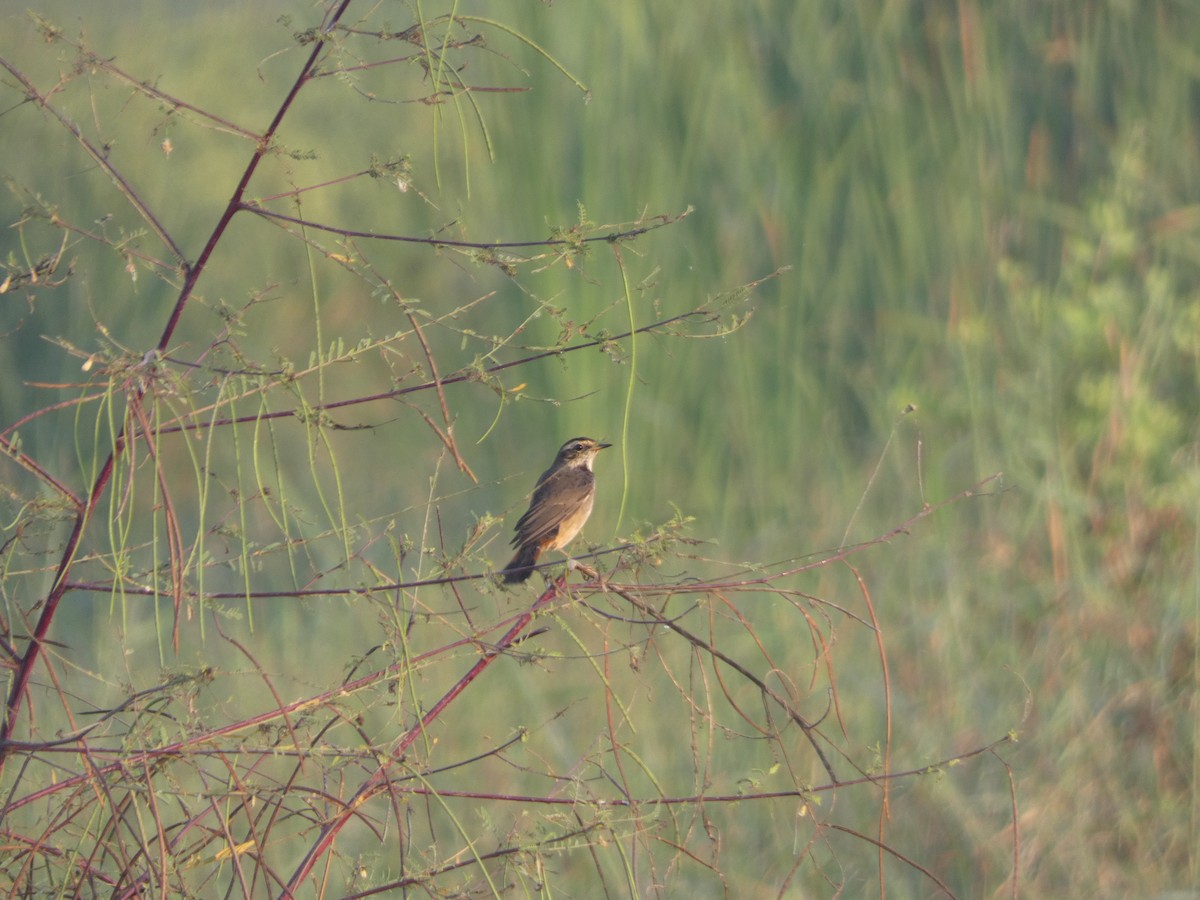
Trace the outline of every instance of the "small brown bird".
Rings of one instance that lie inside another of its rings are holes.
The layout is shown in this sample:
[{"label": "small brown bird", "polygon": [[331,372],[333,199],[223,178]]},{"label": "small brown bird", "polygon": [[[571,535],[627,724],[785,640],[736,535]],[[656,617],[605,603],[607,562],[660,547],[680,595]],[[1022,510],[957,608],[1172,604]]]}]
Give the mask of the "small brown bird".
[{"label": "small brown bird", "polygon": [[528,578],[541,553],[546,550],[563,549],[579,532],[591,513],[595,494],[595,478],[592,467],[595,456],[602,450],[612,445],[586,437],[575,437],[562,444],[553,463],[538,479],[529,508],[517,522],[512,545],[519,549],[502,572],[506,583],[523,582]]}]

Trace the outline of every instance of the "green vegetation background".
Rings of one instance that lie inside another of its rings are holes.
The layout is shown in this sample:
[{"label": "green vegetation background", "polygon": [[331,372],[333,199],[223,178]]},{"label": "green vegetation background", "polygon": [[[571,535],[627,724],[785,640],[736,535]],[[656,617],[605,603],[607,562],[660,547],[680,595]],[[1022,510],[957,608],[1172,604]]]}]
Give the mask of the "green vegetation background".
[{"label": "green vegetation background", "polygon": [[[624,442],[600,463],[601,495],[587,534],[598,543],[614,539],[620,496],[628,491],[621,532],[684,512],[717,559],[773,561],[868,537],[997,471],[1006,491],[953,508],[864,562],[892,665],[898,749],[914,764],[1018,730],[1020,741],[1006,753],[1017,779],[1023,886],[1029,896],[1124,896],[1200,888],[1197,526],[1197,385],[1200,370],[1200,8],[1185,2],[704,2],[520,3],[488,12],[530,35],[588,85],[591,100],[516,43],[491,46],[529,71],[527,79],[500,56],[467,79],[520,84],[529,92],[484,99],[496,160],[443,121],[435,164],[429,109],[369,102],[333,118],[312,97],[290,126],[289,143],[360,169],[360,143],[411,153],[422,199],[370,193],[312,200],[311,217],[415,233],[461,214],[474,240],[536,238],[585,214],[601,224],[696,207],[684,222],[643,239],[626,258],[668,313],[790,265],[755,294],[748,326],[726,339],[643,345],[629,423],[623,424],[627,369],[604,356],[528,370],[528,394],[563,401],[510,403],[491,432],[496,404],[461,407],[457,432],[482,483],[446,482],[445,528],[460,535],[483,512],[510,517],[560,441],[577,432]],[[124,68],[236,121],[284,86],[292,70],[269,59],[312,14],[306,4],[130,4],[104,16],[79,3],[36,4]],[[968,896],[1001,884],[1011,858],[1007,784],[992,771],[969,768],[914,787],[904,803],[903,843]],[[116,146],[154,202],[188,211],[217,209],[243,147],[199,143],[106,88],[104,119],[140,144]],[[162,285],[78,282],[38,306],[36,332],[92,347],[97,317],[129,348],[153,344],[172,298]],[[340,602],[258,612],[266,660],[334,666],[363,649],[372,620]],[[350,480],[372,484],[366,517],[422,504],[434,446],[425,435],[380,431],[339,448]],[[0,168],[15,184],[103,192],[64,134],[30,126],[10,108],[0,118]],[[274,281],[279,295],[307,293],[305,262],[245,223],[244,239],[202,291],[210,301]],[[526,315],[532,304],[494,268],[434,263],[433,253],[396,251],[393,273],[410,297],[463,299],[493,290]],[[6,424],[42,402],[24,383],[76,379],[79,363],[50,344],[25,339],[1,362],[0,419]],[[557,269],[529,277],[531,288],[583,320],[618,299],[610,255],[593,253],[593,281]],[[21,4],[0,4],[0,49],[45,79],[61,62],[41,46]],[[379,302],[332,280],[323,340],[354,339]],[[311,306],[284,299],[270,306],[268,348],[312,346]],[[77,615],[73,645],[93,637],[100,666],[113,617],[100,601]],[[878,678],[867,642],[862,674],[842,657],[842,692]],[[73,437],[28,431],[25,442],[74,458]],[[772,632],[767,603],[757,626],[784,654],[792,635]],[[847,717],[878,715],[879,698],[859,693]],[[747,869],[771,869],[777,844],[747,855]],[[186,239],[199,240],[211,222],[170,221]],[[6,223],[23,202],[15,190],[2,200]],[[486,552],[503,564],[505,524]],[[120,200],[105,193],[92,199],[99,213]],[[13,233],[0,236],[0,254],[16,253]],[[6,329],[21,314],[5,296]],[[669,758],[673,735],[651,735]],[[826,573],[809,590],[838,590]],[[400,530],[420,532],[419,512]]]}]

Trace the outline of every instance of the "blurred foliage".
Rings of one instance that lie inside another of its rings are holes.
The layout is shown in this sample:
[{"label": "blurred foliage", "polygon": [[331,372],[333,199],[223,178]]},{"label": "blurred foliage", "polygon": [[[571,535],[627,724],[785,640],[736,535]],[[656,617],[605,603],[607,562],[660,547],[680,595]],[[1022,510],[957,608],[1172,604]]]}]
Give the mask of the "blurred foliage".
[{"label": "blurred foliage", "polygon": [[[622,440],[625,465],[607,459],[591,539],[614,544],[621,490],[628,495],[620,535],[684,512],[712,558],[768,562],[871,536],[998,470],[1008,492],[943,511],[892,549],[858,562],[882,620],[894,686],[894,753],[933,762],[948,743],[965,750],[1014,727],[1022,892],[1034,896],[1144,895],[1200,889],[1200,696],[1197,569],[1200,196],[1200,9],[1188,2],[751,2],[728,4],[525,4],[511,11],[515,35],[491,30],[461,74],[472,83],[522,91],[483,97],[484,113],[429,103],[425,69],[337,72],[304,98],[253,191],[257,198],[378,165],[380,177],[298,197],[288,213],[360,229],[488,240],[596,233],[641,215],[695,213],[623,252],[635,302],[627,309],[613,252],[601,243],[512,272],[503,256],[383,249],[309,233],[320,249],[271,238],[264,222],[241,223],[199,289],[204,315],[185,321],[176,350],[194,353],[227,328],[213,361],[257,371],[189,388],[193,410],[222,397],[246,415],[319,401],[322,389],[269,374],[308,368],[311,356],[344,357],[346,397],[428,375],[420,356],[385,349],[409,324],[494,296],[468,324],[452,314],[430,336],[444,373],[509,359],[497,338],[522,321],[526,347],[554,347],[585,329],[599,337],[677,313],[790,265],[733,312],[751,318],[736,338],[605,346],[466,385],[455,397],[456,429],[481,484],[454,474],[428,478],[438,441],[386,414],[337,419],[364,431],[326,431],[350,509],[321,508],[328,470],[297,450],[317,433],[245,431],[232,469],[195,457],[182,472],[211,471],[228,498],[256,495],[259,522],[287,520],[278,544],[244,553],[253,524],[219,516],[231,586],[269,550],[293,584],[355,555],[328,535],[382,524],[400,572],[428,572],[431,496],[448,539],[476,567],[500,562],[504,533],[487,516],[511,511],[561,438],[581,432]],[[148,235],[60,130],[6,92],[0,108],[2,317],[0,428],[62,396],[30,383],[79,384],[84,360],[137,378],[174,295],[170,259],[146,259]],[[137,16],[89,17],[70,2],[35,7],[121,69],[249,129],[291,76],[312,12],[308,4],[143,6]],[[191,253],[203,238],[251,142],[166,104],[132,102],[128,85],[100,76],[18,9],[0,10],[0,50],[46,85],[64,71],[79,77],[56,99],[125,170]],[[902,846],[969,897],[1000,890],[1012,861],[1008,785],[993,767],[960,767],[904,796]],[[344,654],[325,654],[333,632],[357,653],[384,613],[363,603],[258,608],[261,660],[275,671],[297,657],[339,672]],[[734,887],[787,879],[797,824],[748,810],[712,839],[746,848],[726,873]],[[119,395],[104,410],[22,424],[20,445],[85,483]],[[838,679],[850,720],[880,717],[873,634],[843,634]],[[511,694],[482,703],[496,720],[547,717],[575,695],[531,688],[522,668]],[[63,509],[4,472],[4,524],[41,502],[41,547],[59,546]],[[757,635],[777,658],[795,649],[793,611],[766,598],[753,609]],[[651,771],[690,770],[669,717],[639,735]],[[108,652],[105,609],[73,609],[73,642],[95,633],[95,666]],[[850,574],[824,569],[801,582],[812,593],[841,599],[855,591]],[[889,867],[892,896],[924,896],[929,885]],[[838,811],[869,833],[877,808],[843,800]],[[765,747],[745,776],[769,788],[778,774]],[[59,212],[105,236],[63,243]],[[856,894],[876,876],[871,867],[828,876]],[[249,399],[270,378],[287,387],[277,406]],[[239,480],[260,453],[274,458],[258,482]],[[130,621],[130,647],[163,640],[162,621],[148,638]],[[369,267],[396,291],[363,292]],[[562,76],[533,46],[544,48],[587,87]],[[114,507],[114,521],[138,530],[130,507]],[[831,839],[827,871],[851,854]],[[460,13],[487,15],[487,3],[461,3]]]}]

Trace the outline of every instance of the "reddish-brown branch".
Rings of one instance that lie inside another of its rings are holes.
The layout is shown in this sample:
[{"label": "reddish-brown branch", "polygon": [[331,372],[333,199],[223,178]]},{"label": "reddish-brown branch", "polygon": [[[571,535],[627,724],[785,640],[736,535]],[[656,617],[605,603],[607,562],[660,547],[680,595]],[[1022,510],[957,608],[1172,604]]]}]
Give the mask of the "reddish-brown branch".
[{"label": "reddish-brown branch", "polygon": [[848,827],[832,823],[824,823],[822,827],[829,828],[847,834],[876,846],[880,851],[888,854],[926,876],[948,896],[953,898],[957,896],[949,887],[931,871],[914,860],[881,841]]},{"label": "reddish-brown branch", "polygon": [[20,466],[54,489],[78,511],[83,510],[83,501],[72,491],[44,469],[34,460],[22,451],[18,450],[11,442],[0,436],[0,449],[6,457],[11,459]]},{"label": "reddish-brown branch", "polygon": [[459,451],[453,433],[453,418],[450,412],[444,390],[444,383],[439,374],[435,357],[415,316],[409,311],[407,316],[420,345],[429,367],[443,419],[444,428],[438,426],[421,410],[421,415],[443,443],[461,471],[477,484],[478,479]]},{"label": "reddish-brown branch", "polygon": [[33,670],[60,602],[67,589],[67,576],[75,560],[85,528],[113,474],[116,459],[115,450],[107,458],[96,478],[83,511],[77,514],[58,565],[54,580],[26,649],[13,675],[6,707],[6,716],[0,732],[0,772],[2,772],[9,753],[9,745]]},{"label": "reddish-brown branch", "polygon": [[1016,784],[1010,764],[998,755],[993,747],[991,752],[1003,765],[1008,781],[1010,793],[1011,815],[1013,833],[1012,896],[1013,900],[1017,900],[1019,895],[1020,871],[1020,834]]},{"label": "reddish-brown branch", "polygon": [[[885,731],[883,749],[882,771],[886,775],[891,769],[892,715],[891,683],[882,628],[877,617],[868,586],[858,570],[847,561],[847,564],[855,578],[868,611],[877,646],[883,682],[884,696]],[[884,840],[886,823],[890,818],[890,782],[883,781],[883,794],[878,824],[878,854],[877,861],[881,891],[886,882],[884,863]]]},{"label": "reddish-brown branch", "polygon": [[[691,319],[698,319],[708,322],[716,319],[716,315],[705,310],[699,309],[666,318],[628,332],[533,354],[485,368],[481,373],[470,371],[385,392],[313,405],[306,408],[309,413],[328,412],[369,403],[395,399],[409,394],[451,385],[480,380],[480,375],[490,375],[534,362],[600,346]],[[289,409],[194,423],[163,424],[157,432],[163,434],[184,430],[252,423],[284,418],[296,418],[296,409]],[[212,405],[189,410],[189,416],[196,418],[212,411]]]},{"label": "reddish-brown branch", "polygon": [[63,37],[65,42],[85,54],[88,66],[107,72],[117,80],[122,81],[149,97],[174,110],[183,110],[194,114],[207,121],[218,130],[257,142],[261,142],[263,137],[230,121],[182,99],[165,92],[147,82],[137,79],[108,60],[86,50],[78,44]]},{"label": "reddish-brown branch", "polygon": [[662,214],[652,217],[649,224],[641,224],[607,234],[589,237],[551,238],[522,241],[471,242],[432,237],[421,237],[391,233],[383,233],[343,228],[312,220],[308,220],[269,210],[256,203],[246,201],[240,207],[260,216],[306,229],[322,231],[344,237],[428,245],[434,247],[450,247],[485,251],[492,250],[549,247],[598,242],[611,243],[630,239],[660,228],[675,224],[692,213],[691,207],[676,215]]},{"label": "reddish-brown branch", "polygon": [[464,691],[497,659],[516,643],[537,613],[565,591],[566,576],[562,575],[550,585],[530,608],[520,615],[501,639],[485,651],[483,655],[429,710],[419,721],[394,743],[387,756],[376,771],[334,817],[326,823],[288,882],[282,896],[292,898],[296,889],[308,876],[317,862],[331,847],[337,836],[361,806],[388,786],[391,767],[402,759],[407,750],[460,694]]},{"label": "reddish-brown branch", "polygon": [[179,265],[186,266],[186,257],[154,214],[110,161],[107,154],[96,148],[83,134],[77,125],[65,114],[49,103],[49,96],[42,94],[24,74],[1,56],[0,66],[9,72],[23,87],[27,97],[55,117],[93,161],[109,178],[129,203],[139,214],[154,233],[170,251]]},{"label": "reddish-brown branch", "polygon": [[179,627],[184,598],[184,574],[183,541],[170,490],[170,483],[158,453],[156,435],[152,428],[139,395],[132,395],[129,402],[129,408],[137,420],[141,429],[141,436],[152,459],[161,494],[164,521],[167,533],[173,607],[172,646],[177,654],[179,647]]},{"label": "reddish-brown branch", "polygon": [[[164,352],[169,345],[197,283],[212,253],[224,235],[235,213],[242,208],[242,198],[251,179],[270,147],[270,142],[325,48],[323,41],[318,40],[256,149],[232,196],[195,263],[189,266],[184,255],[136,193],[105,157],[92,146],[69,119],[50,105],[23,74],[1,56],[0,65],[20,82],[29,97],[51,112],[116,184],[131,205],[139,212],[179,261],[186,274],[183,286],[160,337],[157,350]],[[86,527],[109,483],[118,457],[125,447],[125,434],[122,430],[94,481],[85,506],[77,515],[58,565],[55,578],[26,650],[12,678],[3,726],[0,730],[0,773],[8,757],[8,749],[35,665],[68,583],[67,577],[72,568]],[[345,12],[351,0],[342,0],[324,22],[322,34],[327,34]],[[138,390],[132,400],[139,403],[144,391]]]}]

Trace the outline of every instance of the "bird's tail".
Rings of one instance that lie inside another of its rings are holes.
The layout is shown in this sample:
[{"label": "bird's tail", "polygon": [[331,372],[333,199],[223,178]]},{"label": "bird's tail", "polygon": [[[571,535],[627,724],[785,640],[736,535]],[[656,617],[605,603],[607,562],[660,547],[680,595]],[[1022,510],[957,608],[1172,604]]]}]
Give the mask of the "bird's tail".
[{"label": "bird's tail", "polygon": [[532,572],[532,568],[536,563],[541,549],[535,544],[520,547],[515,555],[502,572],[505,583],[513,583],[522,582],[528,579]]}]

